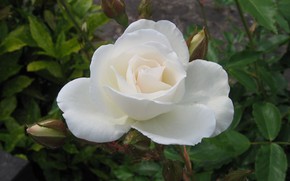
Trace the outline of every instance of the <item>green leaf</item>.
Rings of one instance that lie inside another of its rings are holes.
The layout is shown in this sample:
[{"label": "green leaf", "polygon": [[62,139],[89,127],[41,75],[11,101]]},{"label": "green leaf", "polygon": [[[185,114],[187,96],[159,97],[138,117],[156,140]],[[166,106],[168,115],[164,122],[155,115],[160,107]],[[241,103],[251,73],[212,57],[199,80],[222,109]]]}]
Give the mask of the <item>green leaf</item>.
[{"label": "green leaf", "polygon": [[6,37],[8,33],[8,27],[5,21],[0,21],[0,42],[2,42],[5,37],[6,39]]},{"label": "green leaf", "polygon": [[273,31],[273,32],[277,33],[277,29],[275,25],[275,17],[277,13],[277,10],[276,10],[274,1],[270,0],[238,0],[240,4],[243,9],[254,17],[259,24],[263,26],[269,30]]},{"label": "green leaf", "polygon": [[271,36],[268,40],[267,38],[263,38],[258,44],[259,44],[258,50],[263,52],[267,52],[272,51],[272,50],[277,48],[284,44],[289,42],[290,37],[288,35],[284,35],[283,34],[279,35]]},{"label": "green leaf", "polygon": [[217,136],[212,138],[207,138],[203,139],[201,143],[197,145],[190,150],[189,155],[194,164],[200,166],[207,168],[205,169],[209,169],[212,167],[219,167],[223,164],[243,153],[249,148],[250,144],[248,138],[241,134],[232,130],[229,130]]},{"label": "green leaf", "polygon": [[94,13],[90,15],[89,14],[89,18],[88,16],[86,23],[87,21],[87,26],[89,34],[91,34],[95,32],[96,28],[97,28],[103,25],[109,21],[109,18],[105,15],[102,13]]},{"label": "green leaf", "polygon": [[124,180],[128,180],[134,176],[134,175],[131,171],[127,166],[122,166],[118,167],[118,169],[114,169],[113,172],[114,174],[118,179],[123,181]]},{"label": "green leaf", "polygon": [[281,127],[281,117],[279,109],[274,105],[270,103],[264,102],[262,103],[255,103],[253,106],[253,114],[254,118],[259,130],[263,136],[267,139],[271,141],[275,139],[279,132]]},{"label": "green leaf", "polygon": [[[278,24],[283,30],[289,34],[290,33],[290,29],[289,24],[283,17],[281,14],[277,14],[276,19]],[[290,3],[289,4],[290,6]]]},{"label": "green leaf", "polygon": [[259,150],[257,154],[255,163],[256,177],[258,181],[284,181],[286,176],[287,164],[287,158],[283,150],[279,145],[273,143],[271,144],[262,146]]},{"label": "green leaf", "polygon": [[245,71],[241,69],[236,68],[232,68],[227,71],[231,74],[230,75],[237,79],[244,87],[250,91],[255,92],[257,92],[257,85],[255,80],[250,74]]},{"label": "green leaf", "polygon": [[[287,121],[285,124],[282,124],[281,129],[279,133],[279,135],[277,139],[279,139],[279,141],[286,142],[290,142],[290,133],[289,135],[290,131],[290,123],[289,125]],[[288,119],[289,121],[290,119],[290,114]],[[290,110],[290,107],[288,107],[288,110]]]},{"label": "green leaf", "polygon": [[283,77],[279,72],[271,72],[267,70],[263,67],[259,67],[258,70],[260,77],[264,84],[265,85],[267,85],[270,89],[272,93],[277,93],[277,92],[282,90],[286,88],[287,87],[287,83]]},{"label": "green leaf", "polygon": [[54,61],[35,61],[30,63],[29,63],[27,67],[27,71],[30,72],[34,72],[43,70],[47,70],[49,73],[55,77],[59,78],[63,77],[63,73],[61,67],[59,66],[61,65]]},{"label": "green leaf", "polygon": [[91,147],[86,146],[88,147],[83,148],[80,150],[79,151],[78,155],[77,153],[76,155],[73,159],[72,164],[82,163],[82,162],[91,160],[91,159],[96,152],[96,147],[90,146]]},{"label": "green leaf", "polygon": [[79,152],[77,148],[74,144],[69,144],[67,143],[63,145],[65,146],[61,147],[68,153],[73,154],[77,154]]},{"label": "green leaf", "polygon": [[259,58],[260,54],[259,52],[247,51],[243,51],[238,53],[237,53],[232,56],[226,66],[227,68],[231,68],[235,67],[238,68],[243,67],[249,64],[256,62]]},{"label": "green leaf", "polygon": [[[20,131],[17,129],[22,128],[23,128],[14,118],[10,117],[8,117],[8,118],[4,120],[5,125],[8,132],[12,133]],[[22,129],[21,132],[22,133],[24,133]]]},{"label": "green leaf", "polygon": [[258,68],[258,70],[260,77],[265,85],[268,85],[272,92],[277,92],[277,89],[280,87],[277,87],[276,82],[276,81],[273,76],[272,72],[270,72],[263,67],[262,66]]},{"label": "green leaf", "polygon": [[51,56],[55,56],[55,48],[50,34],[46,26],[40,21],[36,18],[32,16],[29,16],[28,19],[29,19],[29,23],[31,34],[34,40],[37,42],[38,46],[42,48],[47,54]]},{"label": "green leaf", "polygon": [[10,52],[21,49],[23,47],[27,45],[22,41],[19,39],[15,37],[12,37],[5,39],[1,45],[2,47],[3,45],[3,51],[2,48],[0,53],[5,52]]},{"label": "green leaf", "polygon": [[230,129],[235,129],[238,125],[242,117],[244,111],[244,107],[240,105],[236,105],[235,107],[234,105],[234,117],[232,122],[230,126]]},{"label": "green leaf", "polygon": [[288,21],[289,23],[290,21],[290,12],[289,14],[290,1],[288,0],[279,0],[278,2],[277,0],[278,8],[278,9],[281,13]]},{"label": "green leaf", "polygon": [[24,97],[22,101],[23,107],[24,105],[24,110],[22,110],[24,114],[23,114],[21,118],[18,119],[18,122],[23,121],[27,124],[31,124],[36,122],[40,120],[41,115],[41,111],[39,106],[37,102],[33,98],[29,97]]},{"label": "green leaf", "polygon": [[22,67],[22,66],[18,64],[18,60],[20,55],[17,51],[17,53],[7,54],[3,54],[5,55],[0,56],[0,83],[1,83],[6,80],[10,77],[18,73]]},{"label": "green leaf", "polygon": [[13,95],[12,97],[8,97],[2,100],[1,99],[0,106],[0,119],[6,118],[10,116],[13,111],[14,111],[17,106],[17,101],[15,97]]},{"label": "green leaf", "polygon": [[207,59],[215,62],[218,62],[219,58],[218,55],[219,53],[217,47],[219,46],[219,42],[215,41],[209,41],[208,45],[208,49],[206,57]]},{"label": "green leaf", "polygon": [[81,47],[78,41],[77,37],[71,39],[67,41],[66,41],[61,45],[60,50],[61,57],[63,57],[72,54],[70,53],[78,52],[81,48]]},{"label": "green leaf", "polygon": [[81,18],[83,18],[88,11],[92,5],[93,1],[91,0],[87,0],[85,1],[81,0],[77,0],[72,6],[73,10],[76,14],[77,15]]},{"label": "green leaf", "polygon": [[77,37],[71,39],[67,41],[65,39],[65,34],[66,33],[62,32],[58,35],[56,44],[57,54],[58,58],[62,58],[68,55],[69,55],[74,52],[78,52],[81,48],[80,44]]},{"label": "green leaf", "polygon": [[170,160],[183,162],[184,161],[180,154],[176,150],[171,147],[167,147],[164,149],[164,153],[163,153],[165,157],[165,158]]},{"label": "green leaf", "polygon": [[7,35],[3,41],[0,46],[0,54],[6,52],[12,52],[20,49],[25,46],[29,45],[31,46],[35,46],[35,43],[30,34],[27,26],[20,26],[18,27]]},{"label": "green leaf", "polygon": [[7,97],[8,97],[20,92],[27,87],[33,82],[33,79],[29,78],[30,77],[20,75],[16,77],[11,80],[10,80],[5,84],[2,92],[2,96]]},{"label": "green leaf", "polygon": [[144,161],[139,163],[138,163],[133,166],[134,171],[139,174],[142,175],[147,176],[151,176],[155,174],[161,169],[160,165],[154,162],[150,161]]},{"label": "green leaf", "polygon": [[55,21],[56,19],[52,12],[48,10],[45,10],[44,13],[44,19],[45,21],[53,31],[54,30],[56,29],[56,23]]},{"label": "green leaf", "polygon": [[212,180],[212,176],[213,172],[211,171],[206,171],[208,172],[196,173],[194,175],[194,180],[201,181],[211,181]]},{"label": "green leaf", "polygon": [[11,117],[8,117],[8,118],[4,120],[4,122],[6,129],[8,132],[8,134],[4,134],[0,133],[0,140],[4,142],[6,144],[4,145],[5,151],[10,152],[14,150],[17,145],[23,143],[24,138],[25,140],[24,127],[20,125],[19,125],[15,119]]},{"label": "green leaf", "polygon": [[62,32],[58,34],[56,43],[55,46],[57,51],[58,49],[57,54],[61,54],[59,51],[59,50],[62,46],[62,45],[65,41],[65,32]]}]

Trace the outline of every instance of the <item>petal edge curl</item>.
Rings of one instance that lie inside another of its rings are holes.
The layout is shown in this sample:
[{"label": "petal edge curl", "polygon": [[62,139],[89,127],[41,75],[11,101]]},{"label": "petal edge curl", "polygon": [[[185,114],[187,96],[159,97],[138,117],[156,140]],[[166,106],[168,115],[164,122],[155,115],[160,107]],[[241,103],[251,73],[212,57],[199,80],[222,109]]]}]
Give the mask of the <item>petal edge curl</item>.
[{"label": "petal edge curl", "polygon": [[129,27],[125,30],[124,34],[136,31],[136,30],[145,29],[153,29],[165,35],[169,40],[173,49],[174,49],[181,61],[184,65],[187,65],[189,60],[189,55],[188,48],[185,41],[182,33],[176,26],[176,25],[171,22],[166,20],[162,20],[155,22],[151,20],[139,19],[141,20],[136,21],[129,25]]},{"label": "petal edge curl", "polygon": [[231,123],[233,118],[234,110],[233,104],[230,98],[228,97],[230,89],[228,82],[228,76],[225,70],[221,66],[216,63],[203,60],[195,60],[189,64],[187,71],[187,75],[185,84],[186,86],[186,90],[183,102],[181,103],[187,105],[198,104],[202,104],[208,107],[214,111],[217,123],[216,129],[213,135],[214,136],[220,133],[225,130],[229,127]]},{"label": "petal edge curl", "polygon": [[213,112],[205,106],[196,104],[197,105],[183,106],[179,106],[175,109],[170,112],[166,113],[147,121],[143,121],[135,122],[132,127],[151,139],[155,142],[161,144],[170,145],[168,144],[187,145],[194,145],[200,142],[202,138],[209,137],[212,135],[215,129],[216,123]]},{"label": "petal edge curl", "polygon": [[72,81],[66,84],[61,90],[58,95],[57,99],[57,103],[60,108],[64,113],[63,114],[69,129],[76,137],[89,141],[102,143],[103,142],[108,142],[116,140],[119,138],[130,129],[130,125],[127,120],[127,116],[123,116],[118,118],[114,118],[113,116],[104,114],[98,110],[94,103],[93,103],[89,93],[90,79],[88,78],[80,78]]}]

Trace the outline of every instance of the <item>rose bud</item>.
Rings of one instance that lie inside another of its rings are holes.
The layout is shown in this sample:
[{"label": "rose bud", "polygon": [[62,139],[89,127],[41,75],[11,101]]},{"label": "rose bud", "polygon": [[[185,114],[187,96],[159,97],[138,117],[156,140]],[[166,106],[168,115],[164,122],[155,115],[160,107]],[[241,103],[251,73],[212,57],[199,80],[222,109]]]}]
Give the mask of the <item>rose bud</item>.
[{"label": "rose bud", "polygon": [[139,17],[141,19],[147,19],[151,17],[152,13],[152,7],[151,0],[142,0],[139,5],[138,7]]},{"label": "rose bud", "polygon": [[117,23],[121,24],[123,26],[127,26],[128,24],[128,17],[125,10],[125,5],[124,0],[102,0],[101,3],[102,8],[104,13],[107,17],[111,18],[117,21]]},{"label": "rose bud", "polygon": [[203,28],[201,31],[196,34],[191,36],[187,41],[188,47],[189,47],[190,61],[197,59],[204,59],[206,55],[208,46],[208,38],[206,30]]},{"label": "rose bud", "polygon": [[53,149],[57,148],[63,145],[65,141],[67,134],[67,130],[66,126],[63,121],[58,120],[50,119],[32,125],[27,127],[26,130],[26,134],[27,134],[38,143],[46,147]]}]

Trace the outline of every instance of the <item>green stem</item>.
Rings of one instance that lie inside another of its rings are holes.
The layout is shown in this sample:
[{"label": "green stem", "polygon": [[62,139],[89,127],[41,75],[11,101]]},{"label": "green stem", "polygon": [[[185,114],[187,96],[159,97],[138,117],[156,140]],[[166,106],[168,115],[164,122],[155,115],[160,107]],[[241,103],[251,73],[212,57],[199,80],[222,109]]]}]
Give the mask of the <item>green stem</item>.
[{"label": "green stem", "polygon": [[200,7],[203,19],[205,28],[207,32],[208,36],[209,40],[211,36],[210,33],[208,26],[207,19],[204,8],[204,5],[199,1],[201,0],[197,0],[198,3]]},{"label": "green stem", "polygon": [[[235,0],[236,5],[238,10],[239,15],[242,21],[242,23],[243,25],[249,40],[249,44],[252,49],[255,49],[254,41],[251,33],[248,26],[244,16],[244,14],[240,5],[239,0]],[[261,92],[264,97],[267,97],[266,91],[265,91],[263,83],[260,79],[259,77],[258,64],[256,61],[254,64],[254,69],[256,73],[257,76],[256,77],[257,82],[258,86],[258,91]]]},{"label": "green stem", "polygon": [[290,142],[272,142],[268,141],[270,142],[251,142],[252,145],[262,145],[274,143],[281,145],[290,145]]},{"label": "green stem", "polygon": [[92,49],[94,52],[95,48],[92,43],[91,43],[89,39],[86,35],[81,29],[74,17],[74,16],[69,9],[67,3],[68,2],[64,0],[60,0],[60,2],[64,8],[68,16],[73,23],[75,27],[80,34],[80,35],[83,39],[85,42],[85,44],[87,44],[91,50]]},{"label": "green stem", "polygon": [[247,23],[245,19],[244,14],[241,8],[240,4],[238,0],[235,0],[236,5],[238,10],[239,15],[242,21],[242,23],[243,25],[249,40],[249,43],[252,48],[254,48],[254,44],[253,40],[252,35],[248,27]]},{"label": "green stem", "polygon": [[182,156],[185,163],[185,172],[183,174],[183,178],[185,181],[189,180],[187,181],[191,181],[193,177],[194,173],[192,169],[192,165],[185,145],[184,145],[180,147],[180,151]]},{"label": "green stem", "polygon": [[274,143],[282,145],[290,145],[290,142],[274,142]]},{"label": "green stem", "polygon": [[254,70],[256,73],[255,79],[257,80],[258,87],[258,91],[262,93],[262,95],[266,98],[267,96],[266,91],[265,91],[263,82],[261,81],[259,77],[260,77],[260,74],[258,68],[258,64],[256,61],[254,64]]}]

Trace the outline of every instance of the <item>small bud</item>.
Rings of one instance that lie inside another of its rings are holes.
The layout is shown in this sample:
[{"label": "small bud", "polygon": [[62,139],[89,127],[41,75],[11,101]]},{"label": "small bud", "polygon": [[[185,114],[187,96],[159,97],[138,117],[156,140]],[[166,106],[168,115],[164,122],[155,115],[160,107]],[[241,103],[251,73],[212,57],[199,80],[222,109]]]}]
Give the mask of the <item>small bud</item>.
[{"label": "small bud", "polygon": [[87,25],[87,24],[88,23],[84,22],[81,27],[81,29],[83,32],[87,32],[87,28],[88,30]]},{"label": "small bud", "polygon": [[101,4],[104,14],[110,18],[114,19],[120,24],[123,26],[128,26],[128,17],[126,13],[124,0],[101,0]]},{"label": "small bud", "polygon": [[67,136],[67,129],[64,123],[65,122],[63,122],[59,120],[50,119],[32,125],[27,127],[26,130],[26,134],[28,135],[38,143],[46,147],[53,149],[57,148],[63,145]]},{"label": "small bud", "polygon": [[138,7],[139,17],[141,19],[149,19],[151,17],[152,13],[152,5],[151,0],[141,0],[141,1]]},{"label": "small bud", "polygon": [[191,36],[187,41],[189,49],[190,57],[190,61],[197,59],[204,59],[206,55],[208,46],[208,38],[207,33],[205,29],[205,28],[196,34]]},{"label": "small bud", "polygon": [[256,32],[257,27],[257,23],[255,22],[254,22],[249,29],[250,33],[253,34],[254,34],[255,30]]}]

